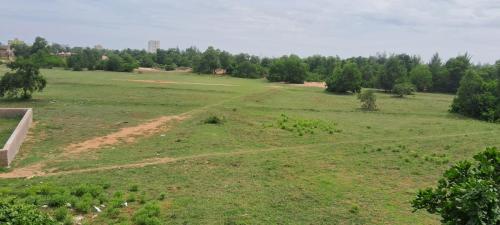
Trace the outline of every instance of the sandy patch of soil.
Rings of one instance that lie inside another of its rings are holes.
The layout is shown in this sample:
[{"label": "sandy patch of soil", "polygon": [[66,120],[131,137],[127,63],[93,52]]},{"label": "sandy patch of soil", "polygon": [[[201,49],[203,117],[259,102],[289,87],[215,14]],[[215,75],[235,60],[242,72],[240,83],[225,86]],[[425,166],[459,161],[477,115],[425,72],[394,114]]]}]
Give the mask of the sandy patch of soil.
[{"label": "sandy patch of soil", "polygon": [[113,79],[116,80],[126,81],[133,82],[146,83],[165,84],[184,84],[197,85],[216,86],[240,86],[238,85],[229,84],[211,83],[203,83],[185,82],[179,82],[163,80],[144,80],[126,79],[127,80],[121,79]]},{"label": "sandy patch of soil", "polygon": [[93,138],[79,143],[75,143],[70,145],[66,148],[64,153],[65,155],[72,154],[76,154],[99,148],[106,146],[113,145],[122,142],[129,143],[133,143],[139,137],[149,136],[153,134],[157,133],[162,130],[163,126],[167,123],[174,121],[181,121],[189,117],[185,115],[181,115],[179,116],[164,116],[160,117],[139,125],[131,127],[125,127],[118,131],[104,136],[98,137]]},{"label": "sandy patch of soil", "polygon": [[192,72],[192,68],[188,67],[179,67],[174,70],[168,71],[157,68],[140,67],[136,69],[134,69],[134,72],[139,73],[150,73],[167,72],[184,72],[189,73],[187,72]]},{"label": "sandy patch of soil", "polygon": [[295,86],[312,87],[326,88],[326,83],[324,82],[304,82],[304,84],[292,84]]},{"label": "sandy patch of soil", "polygon": [[36,164],[30,165],[25,167],[13,169],[12,171],[5,173],[0,173],[0,178],[29,178],[35,176],[43,176],[47,174],[42,170],[43,165],[42,163],[38,163]]}]

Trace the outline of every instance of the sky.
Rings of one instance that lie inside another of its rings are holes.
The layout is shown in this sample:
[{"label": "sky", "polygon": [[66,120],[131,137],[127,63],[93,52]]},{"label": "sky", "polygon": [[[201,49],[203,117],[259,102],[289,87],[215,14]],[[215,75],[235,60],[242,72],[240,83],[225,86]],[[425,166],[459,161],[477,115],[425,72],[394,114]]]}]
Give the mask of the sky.
[{"label": "sky", "polygon": [[93,46],[98,44],[111,49],[122,49],[127,48],[146,49],[148,40],[160,40],[162,48],[196,46],[201,49],[211,46],[234,53],[244,52],[262,56],[279,56],[291,53],[306,56],[317,54],[345,57],[374,55],[378,53],[406,53],[420,56],[427,61],[436,51],[445,59],[467,52],[475,63],[493,63],[500,58],[500,0],[295,0],[180,0],[0,0],[0,43],[16,37],[31,43],[36,36],[41,36],[52,42],[74,46]]}]

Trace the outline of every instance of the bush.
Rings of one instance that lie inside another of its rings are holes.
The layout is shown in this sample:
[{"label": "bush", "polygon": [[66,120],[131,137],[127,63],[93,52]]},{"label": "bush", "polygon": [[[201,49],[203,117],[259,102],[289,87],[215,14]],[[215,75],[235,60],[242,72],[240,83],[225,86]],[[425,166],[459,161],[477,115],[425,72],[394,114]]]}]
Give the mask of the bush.
[{"label": "bush", "polygon": [[408,82],[404,82],[394,85],[394,86],[391,93],[399,97],[404,97],[404,95],[412,95],[415,90],[415,89],[414,85]]},{"label": "bush", "polygon": [[347,62],[343,67],[337,67],[334,71],[333,76],[329,77],[326,82],[327,86],[327,91],[341,93],[349,92],[349,91],[353,93],[361,91],[361,86],[362,80],[361,73],[356,64],[351,62]]},{"label": "bush", "polygon": [[69,210],[65,207],[60,207],[54,211],[54,217],[56,220],[61,222],[67,219],[69,216],[70,215]]},{"label": "bush", "polygon": [[307,75],[307,66],[298,56],[294,55],[284,56],[278,59],[273,62],[270,68],[269,74],[266,78],[271,82],[278,82],[299,83],[303,83]]},{"label": "bush", "polygon": [[360,101],[362,103],[361,108],[365,110],[372,111],[377,110],[376,99],[376,95],[375,95],[373,90],[365,90],[367,91],[360,92],[357,97]]},{"label": "bush", "polygon": [[213,116],[210,116],[204,120],[204,123],[207,124],[222,124],[224,121],[224,117],[220,117],[215,115],[211,115]]},{"label": "bush", "polygon": [[75,203],[75,209],[82,213],[86,213],[90,212],[94,202],[92,196],[88,193],[87,193]]},{"label": "bush", "polygon": [[426,209],[429,213],[441,215],[443,224],[457,224],[461,225],[478,224],[500,224],[500,219],[499,215],[500,205],[499,191],[500,183],[500,152],[495,148],[487,148],[485,151],[474,156],[476,163],[472,163],[468,161],[462,161],[453,166],[444,173],[436,188],[430,188],[419,191],[415,199],[412,201],[412,205],[415,210]]},{"label": "bush", "polygon": [[450,111],[474,118],[491,121],[495,121],[500,119],[500,91],[496,91],[500,87],[498,82],[492,81],[488,82],[483,80],[475,71],[468,70],[460,83],[456,98],[453,101]]},{"label": "bush", "polygon": [[17,203],[2,201],[0,201],[0,224],[17,225],[49,225],[56,224],[54,220],[52,219],[46,214],[37,209],[36,206]]},{"label": "bush", "polygon": [[138,190],[138,185],[132,185],[129,189],[129,191],[133,192],[137,192]]},{"label": "bush", "polygon": [[160,209],[159,205],[155,202],[151,202],[145,205],[134,214],[133,219],[134,224],[139,225],[158,225],[162,224],[159,218],[160,216]]}]

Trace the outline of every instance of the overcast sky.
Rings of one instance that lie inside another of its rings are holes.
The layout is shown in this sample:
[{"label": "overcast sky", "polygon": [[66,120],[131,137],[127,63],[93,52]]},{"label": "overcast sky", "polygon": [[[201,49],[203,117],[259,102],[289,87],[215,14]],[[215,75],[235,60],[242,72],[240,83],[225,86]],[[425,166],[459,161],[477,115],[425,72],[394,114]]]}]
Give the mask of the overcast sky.
[{"label": "overcast sky", "polygon": [[73,46],[93,46],[101,43],[105,48],[122,49],[128,47],[142,49],[147,47],[147,41],[152,39],[161,41],[161,48],[198,46],[201,50],[210,45],[235,53],[246,52],[262,56],[277,56],[293,53],[303,56],[316,54],[329,55],[338,55],[342,57],[375,55],[377,52],[418,54],[426,61],[436,51],[445,59],[468,51],[474,62],[492,63],[500,57],[500,0],[299,0],[295,1],[275,0],[81,0],[0,0],[0,41],[4,42],[15,37],[32,42],[35,36],[42,36],[50,41]]}]

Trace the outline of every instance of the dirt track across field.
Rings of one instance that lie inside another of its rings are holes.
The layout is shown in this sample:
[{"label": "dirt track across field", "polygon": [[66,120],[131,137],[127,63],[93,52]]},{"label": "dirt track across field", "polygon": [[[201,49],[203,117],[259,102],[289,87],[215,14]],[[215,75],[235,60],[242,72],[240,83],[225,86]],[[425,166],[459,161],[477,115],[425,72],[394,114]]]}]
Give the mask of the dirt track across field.
[{"label": "dirt track across field", "polygon": [[145,80],[127,79],[114,79],[112,80],[125,81],[134,82],[145,83],[164,84],[181,84],[196,85],[215,86],[224,86],[235,87],[240,85],[229,84],[215,83],[204,83],[186,82],[180,82],[164,80]]},{"label": "dirt track across field", "polygon": [[159,132],[165,124],[174,121],[181,121],[189,117],[186,115],[182,115],[178,116],[164,116],[148,121],[148,122],[131,127],[125,127],[118,131],[104,136],[98,137],[93,138],[82,142],[69,145],[65,150],[64,154],[68,155],[73,154],[77,154],[88,151],[94,149],[98,149],[102,147],[116,144],[120,142],[131,143],[135,142],[138,136],[143,137],[152,135]]}]

